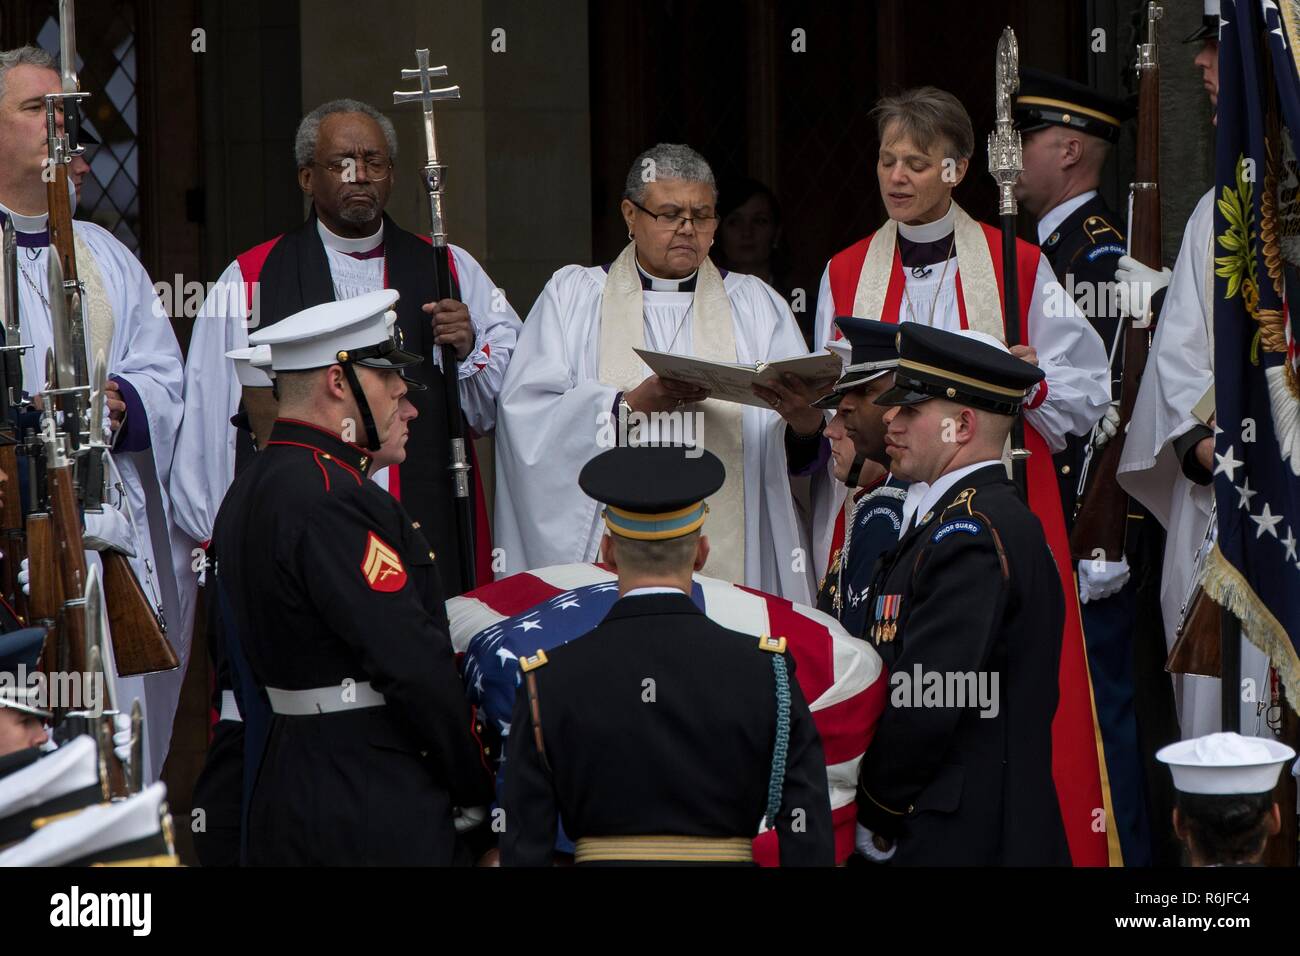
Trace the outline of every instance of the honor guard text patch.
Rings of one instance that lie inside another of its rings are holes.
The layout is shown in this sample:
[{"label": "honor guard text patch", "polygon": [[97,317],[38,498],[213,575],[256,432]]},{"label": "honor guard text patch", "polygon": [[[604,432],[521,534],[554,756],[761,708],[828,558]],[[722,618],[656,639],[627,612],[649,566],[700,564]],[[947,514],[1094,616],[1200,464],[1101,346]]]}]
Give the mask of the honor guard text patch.
[{"label": "honor guard text patch", "polygon": [[407,582],[407,574],[398,554],[372,531],[369,533],[367,549],[361,565],[361,570],[369,585],[373,590],[388,593],[399,591]]},{"label": "honor guard text patch", "polygon": [[951,533],[958,532],[977,534],[984,529],[980,522],[968,519],[959,519],[946,522],[935,531],[931,539],[932,543],[940,541]]}]

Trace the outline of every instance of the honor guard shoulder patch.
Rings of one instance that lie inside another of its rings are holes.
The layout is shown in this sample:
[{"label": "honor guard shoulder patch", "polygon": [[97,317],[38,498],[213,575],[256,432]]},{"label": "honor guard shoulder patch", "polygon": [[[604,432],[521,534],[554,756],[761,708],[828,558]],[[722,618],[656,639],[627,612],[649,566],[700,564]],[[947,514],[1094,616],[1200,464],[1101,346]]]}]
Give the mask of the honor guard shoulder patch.
[{"label": "honor guard shoulder patch", "polygon": [[1092,262],[1101,257],[1107,255],[1112,255],[1121,256],[1126,254],[1125,247],[1116,243],[1107,243],[1095,246],[1087,253],[1086,257],[1087,261]]},{"label": "honor guard shoulder patch", "polygon": [[764,635],[759,638],[759,649],[765,651],[780,654],[785,653],[787,645],[787,641],[785,637],[773,637]]},{"label": "honor guard shoulder patch", "polygon": [[937,543],[949,535],[958,532],[972,534],[978,534],[984,529],[984,525],[979,521],[971,518],[961,518],[942,523],[934,532],[931,539],[931,543]]},{"label": "honor guard shoulder patch", "polygon": [[539,668],[548,663],[548,658],[543,649],[538,649],[535,655],[526,655],[519,658],[519,666],[522,672],[527,673]]},{"label": "honor guard shoulder patch", "polygon": [[362,573],[372,590],[389,593],[401,590],[407,581],[407,574],[398,553],[372,531],[369,534],[367,548],[361,566]]}]

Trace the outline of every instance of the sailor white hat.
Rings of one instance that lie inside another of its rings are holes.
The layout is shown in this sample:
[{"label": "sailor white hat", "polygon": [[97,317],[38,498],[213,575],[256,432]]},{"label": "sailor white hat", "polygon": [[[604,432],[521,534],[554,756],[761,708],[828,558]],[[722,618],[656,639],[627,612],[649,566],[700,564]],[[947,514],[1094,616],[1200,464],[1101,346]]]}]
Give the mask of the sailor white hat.
[{"label": "sailor white hat", "polygon": [[52,821],[39,829],[30,837],[0,854],[0,866],[56,866],[125,861],[173,853],[170,818],[165,800],[166,788],[163,783],[157,783],[122,801],[94,805],[72,816]]},{"label": "sailor white hat", "polygon": [[396,290],[384,289],[351,298],[317,305],[291,315],[268,327],[249,334],[251,346],[269,346],[271,350],[271,367],[277,371],[295,371],[323,368],[343,361],[383,369],[400,369],[421,362],[421,356],[403,349],[394,333],[395,314],[391,311],[399,296]]},{"label": "sailor white hat", "polygon": [[1224,732],[1181,741],[1168,745],[1157,752],[1156,758],[1170,766],[1175,788],[1182,793],[1212,795],[1235,795],[1267,793],[1275,787],[1283,765],[1297,756],[1292,748],[1276,740]]},{"label": "sailor white hat", "polygon": [[32,822],[39,817],[48,817],[84,808],[104,799],[98,768],[97,747],[91,736],[84,735],[75,738],[32,764],[0,780],[0,846],[25,839],[32,834]]},{"label": "sailor white hat", "polygon": [[224,354],[234,362],[238,380],[243,387],[272,387],[273,372],[270,367],[272,359],[270,346],[262,345],[231,350]]}]

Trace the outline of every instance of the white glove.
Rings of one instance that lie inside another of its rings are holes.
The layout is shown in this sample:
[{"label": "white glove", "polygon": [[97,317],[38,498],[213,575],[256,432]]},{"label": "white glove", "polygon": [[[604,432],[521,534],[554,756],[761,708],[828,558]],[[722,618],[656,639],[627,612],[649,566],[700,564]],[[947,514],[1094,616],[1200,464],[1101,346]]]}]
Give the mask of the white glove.
[{"label": "white glove", "polygon": [[1128,581],[1131,573],[1126,559],[1122,558],[1119,562],[1100,561],[1092,559],[1086,559],[1078,561],[1078,580],[1080,601],[1085,604],[1092,600],[1099,600],[1107,598],[1119,592]]},{"label": "white glove", "polygon": [[855,845],[858,852],[875,862],[882,863],[887,861],[895,855],[897,848],[896,842],[888,851],[881,851],[875,845],[873,832],[859,824],[855,824]]},{"label": "white glove", "polygon": [[100,512],[85,512],[83,540],[87,550],[102,551],[111,549],[121,552],[129,557],[134,557],[136,553],[132,540],[130,523],[124,514],[112,506],[105,504]]},{"label": "white glove", "polygon": [[20,569],[17,576],[17,579],[24,595],[30,597],[30,582],[29,559],[25,557],[20,561]]},{"label": "white glove", "polygon": [[1151,298],[1170,283],[1172,272],[1168,267],[1156,271],[1126,255],[1120,257],[1115,275],[1118,305],[1124,314],[1144,323],[1149,321],[1149,309]]},{"label": "white glove", "polygon": [[114,729],[113,738],[114,752],[121,763],[125,765],[130,763],[132,739],[132,721],[129,714],[119,713],[113,715]]},{"label": "white glove", "polygon": [[453,825],[457,833],[464,833],[473,829],[483,822],[487,814],[487,808],[483,806],[466,808],[453,808]]},{"label": "white glove", "polygon": [[1092,435],[1092,443],[1098,452],[1113,438],[1118,434],[1120,420],[1119,401],[1112,401],[1107,407],[1102,418],[1095,426]]}]

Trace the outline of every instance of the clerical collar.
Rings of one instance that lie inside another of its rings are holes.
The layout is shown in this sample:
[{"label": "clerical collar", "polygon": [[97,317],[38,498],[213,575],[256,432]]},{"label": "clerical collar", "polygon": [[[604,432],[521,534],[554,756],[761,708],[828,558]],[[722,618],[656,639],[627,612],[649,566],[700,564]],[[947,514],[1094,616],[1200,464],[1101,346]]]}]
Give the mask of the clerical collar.
[{"label": "clerical collar", "polygon": [[898,222],[898,232],[900,237],[914,243],[930,243],[946,238],[952,233],[955,226],[956,205],[950,201],[949,208],[944,216],[935,221],[918,225],[912,225],[902,222]]},{"label": "clerical collar", "polygon": [[325,247],[344,253],[351,254],[366,253],[376,249],[383,244],[383,223],[381,218],[379,228],[373,235],[360,238],[347,238],[339,236],[327,228],[318,217],[317,222],[318,233]]},{"label": "clerical collar", "polygon": [[686,277],[679,279],[663,279],[649,274],[637,261],[636,265],[641,279],[641,283],[643,291],[678,292],[690,292],[694,291],[698,274],[698,269]]},{"label": "clerical collar", "polygon": [[1094,189],[1085,192],[1058,205],[1043,215],[1038,224],[1037,231],[1040,246],[1044,243],[1064,222],[1073,213],[1096,196],[1098,192]]},{"label": "clerical collar", "polygon": [[34,216],[30,216],[17,213],[0,204],[0,221],[11,220],[15,229],[17,245],[27,247],[43,247],[48,245],[48,233],[47,228],[48,214],[44,213]]}]

